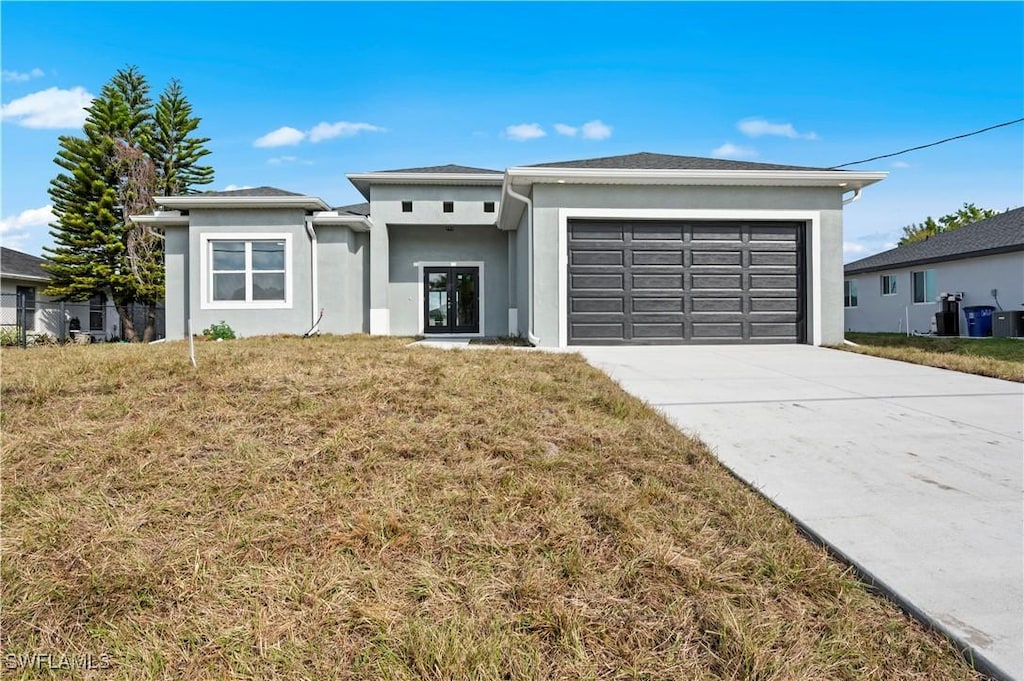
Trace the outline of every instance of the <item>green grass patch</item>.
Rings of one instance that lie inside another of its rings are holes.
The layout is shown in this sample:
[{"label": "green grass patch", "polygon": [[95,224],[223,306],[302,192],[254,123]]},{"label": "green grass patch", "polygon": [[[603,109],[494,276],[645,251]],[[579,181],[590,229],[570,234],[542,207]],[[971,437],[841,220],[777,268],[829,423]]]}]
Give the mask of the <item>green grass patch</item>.
[{"label": "green grass patch", "polygon": [[1019,382],[1024,382],[1024,340],[1009,338],[985,338],[910,336],[894,333],[865,333],[847,332],[846,339],[858,344],[857,347],[845,345],[835,347],[843,350],[990,377]]}]

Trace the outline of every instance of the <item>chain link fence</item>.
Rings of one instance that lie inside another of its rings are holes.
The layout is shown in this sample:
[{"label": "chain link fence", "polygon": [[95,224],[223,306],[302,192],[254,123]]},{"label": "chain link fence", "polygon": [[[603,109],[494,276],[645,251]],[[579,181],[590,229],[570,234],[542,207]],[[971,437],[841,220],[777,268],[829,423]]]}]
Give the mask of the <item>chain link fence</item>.
[{"label": "chain link fence", "polygon": [[[72,302],[44,299],[37,296],[34,287],[19,287],[17,293],[0,293],[0,346],[26,346],[73,342],[83,343],[100,342],[118,342],[127,339],[120,318],[113,304],[103,298],[96,298],[90,301]],[[148,306],[140,304],[131,304],[128,311],[137,334],[141,337],[145,327]],[[156,308],[156,315],[153,340],[165,337],[165,308],[161,305]]]}]

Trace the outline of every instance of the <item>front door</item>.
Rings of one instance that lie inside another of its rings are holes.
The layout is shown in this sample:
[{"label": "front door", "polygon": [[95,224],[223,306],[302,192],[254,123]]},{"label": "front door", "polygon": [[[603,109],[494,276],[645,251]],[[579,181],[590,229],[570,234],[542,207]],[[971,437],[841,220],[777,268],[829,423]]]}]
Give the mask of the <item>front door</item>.
[{"label": "front door", "polygon": [[424,267],[424,333],[432,334],[479,334],[479,267]]}]

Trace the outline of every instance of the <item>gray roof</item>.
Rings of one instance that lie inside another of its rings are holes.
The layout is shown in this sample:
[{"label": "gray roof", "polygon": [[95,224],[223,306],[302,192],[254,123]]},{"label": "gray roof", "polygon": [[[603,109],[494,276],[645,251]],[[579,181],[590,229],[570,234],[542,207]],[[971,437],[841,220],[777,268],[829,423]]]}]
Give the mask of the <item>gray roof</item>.
[{"label": "gray roof", "polygon": [[1020,207],[957,229],[939,234],[922,241],[885,251],[847,264],[844,269],[846,274],[852,274],[900,268],[915,265],[954,260],[1013,251],[1024,250],[1024,207]]},{"label": "gray roof", "polygon": [[370,214],[370,205],[367,201],[362,203],[354,204],[343,206],[335,207],[332,209],[340,213],[345,213],[354,215],[367,216]]},{"label": "gray roof", "polygon": [[50,274],[40,267],[46,260],[42,258],[4,247],[0,247],[0,273],[5,277],[17,278],[24,277],[39,279],[49,279]]},{"label": "gray roof", "polygon": [[292,192],[272,187],[262,186],[263,187],[248,188],[223,191],[209,191],[198,194],[198,196],[223,197],[272,197],[295,196],[306,196],[303,194]]},{"label": "gray roof", "polygon": [[827,170],[823,168],[818,168],[727,160],[723,159],[671,155],[646,152],[632,154],[577,160],[536,164],[524,167],[551,168],[578,168],[638,170]]},{"label": "gray roof", "polygon": [[383,173],[411,173],[434,174],[496,174],[501,175],[504,171],[478,168],[452,164],[426,167],[377,171]]}]

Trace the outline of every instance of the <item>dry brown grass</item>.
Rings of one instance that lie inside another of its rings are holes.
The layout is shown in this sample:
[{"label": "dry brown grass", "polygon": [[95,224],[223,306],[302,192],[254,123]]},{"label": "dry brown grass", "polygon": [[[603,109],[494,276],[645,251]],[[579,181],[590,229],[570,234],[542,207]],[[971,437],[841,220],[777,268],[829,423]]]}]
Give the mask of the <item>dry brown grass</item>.
[{"label": "dry brown grass", "polygon": [[[975,677],[947,642],[864,590],[842,566],[799,536],[785,516],[729,475],[701,444],[681,434],[575,355],[495,351],[444,351],[405,347],[401,339],[283,338],[201,344],[199,371],[188,366],[184,345],[67,347],[3,351],[2,641],[5,654],[108,654],[114,666],[98,678],[640,679],[966,679]],[[43,675],[26,668],[10,674]]]}]

